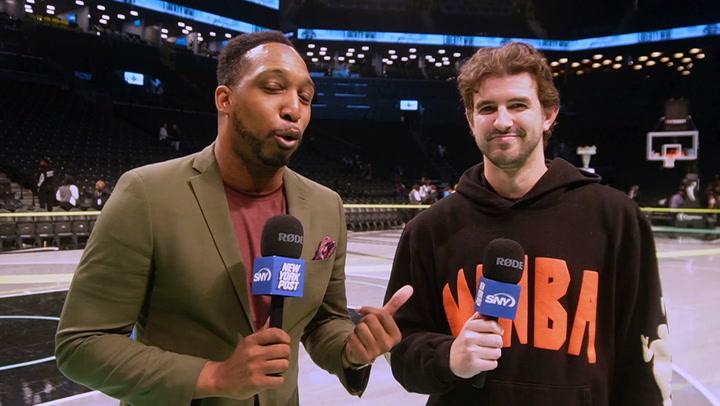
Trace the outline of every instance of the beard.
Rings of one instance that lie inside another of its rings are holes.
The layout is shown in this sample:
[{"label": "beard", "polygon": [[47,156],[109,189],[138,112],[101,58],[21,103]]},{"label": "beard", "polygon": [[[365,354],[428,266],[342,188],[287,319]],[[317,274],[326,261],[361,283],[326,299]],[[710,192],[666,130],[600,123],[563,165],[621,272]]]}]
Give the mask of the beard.
[{"label": "beard", "polygon": [[510,169],[522,167],[531,155],[542,141],[542,135],[536,140],[529,138],[527,132],[519,128],[515,127],[506,133],[513,133],[518,135],[520,139],[519,145],[510,147],[513,151],[508,150],[497,145],[492,145],[488,139],[494,136],[505,134],[500,132],[493,132],[481,138],[476,138],[476,143],[483,155],[484,159],[488,160],[497,167],[503,169]]},{"label": "beard", "polygon": [[[274,134],[270,133],[263,137],[249,130],[236,115],[231,115],[231,122],[239,143],[234,147],[235,151],[245,163],[258,162],[270,168],[280,168],[288,165],[290,158],[295,150],[285,150],[278,148],[275,142]],[[301,139],[297,141],[300,146]]]}]

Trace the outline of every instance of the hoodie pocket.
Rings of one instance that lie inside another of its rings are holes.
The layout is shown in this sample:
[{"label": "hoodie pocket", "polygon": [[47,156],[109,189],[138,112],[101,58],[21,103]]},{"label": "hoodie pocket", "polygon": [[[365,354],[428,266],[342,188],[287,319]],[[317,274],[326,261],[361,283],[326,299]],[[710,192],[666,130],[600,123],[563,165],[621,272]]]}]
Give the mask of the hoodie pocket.
[{"label": "hoodie pocket", "polygon": [[575,406],[592,406],[592,395],[590,385],[569,386],[563,385],[545,385],[513,382],[497,381],[492,381],[486,386],[488,398],[492,400],[493,404],[502,405],[552,405]]}]

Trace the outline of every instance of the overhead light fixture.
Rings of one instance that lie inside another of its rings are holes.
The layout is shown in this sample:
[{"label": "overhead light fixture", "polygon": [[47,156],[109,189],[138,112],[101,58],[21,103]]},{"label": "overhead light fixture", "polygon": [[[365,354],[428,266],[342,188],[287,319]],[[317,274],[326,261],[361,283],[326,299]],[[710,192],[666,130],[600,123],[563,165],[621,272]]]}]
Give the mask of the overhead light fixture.
[{"label": "overhead light fixture", "polygon": [[692,58],[688,57],[684,57],[686,58],[682,58],[681,61],[684,63],[688,63],[692,61]]},{"label": "overhead light fixture", "polygon": [[406,62],[408,61],[408,57],[403,57],[402,56],[401,61]]},{"label": "overhead light fixture", "polygon": [[416,48],[411,48],[407,51],[409,51],[409,53],[415,53],[417,51]]},{"label": "overhead light fixture", "polygon": [[349,53],[353,53],[355,52],[355,48],[349,48],[348,51]]},{"label": "overhead light fixture", "polygon": [[233,37],[232,36],[230,33],[226,33],[225,36],[228,40],[229,39]]},{"label": "overhead light fixture", "polygon": [[167,28],[161,28],[161,33],[166,34],[169,32]]},{"label": "overhead light fixture", "polygon": [[392,49],[390,49],[389,51],[388,49],[388,54],[392,55],[396,53],[396,51]]},{"label": "overhead light fixture", "polygon": [[357,54],[357,57],[362,59],[363,57],[364,59],[365,55],[361,53]]},{"label": "overhead light fixture", "polygon": [[193,27],[188,25],[186,25],[185,28],[186,29],[189,31],[192,31],[193,29]]},{"label": "overhead light fixture", "polygon": [[555,67],[559,65],[559,62],[555,61],[552,61],[550,65],[553,67]]},{"label": "overhead light fixture", "polygon": [[75,0],[75,4],[79,6],[84,6],[85,4],[83,0]]},{"label": "overhead light fixture", "polygon": [[588,58],[582,60],[583,65],[584,64],[586,64],[590,63],[590,59],[586,59]]},{"label": "overhead light fixture", "polygon": [[369,50],[369,46],[365,45],[366,46],[362,46],[361,48],[363,51],[367,51]]},{"label": "overhead light fixture", "polygon": [[209,32],[209,36],[214,37],[216,37],[217,34],[215,33],[217,32],[211,31]]},{"label": "overhead light fixture", "polygon": [[576,75],[583,75],[584,73],[584,71],[582,70],[577,70],[576,73]]},{"label": "overhead light fixture", "polygon": [[185,29],[184,28],[181,32],[186,35],[190,34],[189,33],[189,31]]},{"label": "overhead light fixture", "polygon": [[320,47],[320,51],[327,51],[327,47]]},{"label": "overhead light fixture", "polygon": [[606,60],[603,60],[602,64],[606,66],[611,64],[613,62],[609,59],[604,59]]},{"label": "overhead light fixture", "polygon": [[399,57],[396,55],[391,55],[390,58],[391,59],[395,60],[396,59]]},{"label": "overhead light fixture", "polygon": [[689,50],[689,53],[692,54],[696,54],[702,51],[701,50],[700,48],[693,48]]},{"label": "overhead light fixture", "polygon": [[436,62],[435,65],[437,67],[442,67],[442,63],[440,62]]},{"label": "overhead light fixture", "polygon": [[180,27],[185,27],[185,23],[181,21],[180,21],[176,24]]},{"label": "overhead light fixture", "polygon": [[344,61],[345,59],[345,57],[341,56],[340,55],[337,59],[340,61]]},{"label": "overhead light fixture", "polygon": [[634,71],[635,70],[639,70],[642,69],[643,66],[639,64],[637,64],[633,66]]},{"label": "overhead light fixture", "polygon": [[117,14],[117,18],[121,20],[125,20],[126,19],[125,15],[121,14]]},{"label": "overhead light fixture", "polygon": [[619,61],[623,60],[623,56],[619,55],[615,57],[614,60],[619,62]]},{"label": "overhead light fixture", "polygon": [[307,54],[305,55],[309,56],[313,56],[314,54],[314,52],[309,51],[305,53]]},{"label": "overhead light fixture", "polygon": [[438,52],[438,54],[444,54],[446,53],[445,49],[439,49]]},{"label": "overhead light fixture", "polygon": [[581,65],[580,64],[579,62],[573,62],[572,64],[571,62],[571,67],[576,68]]},{"label": "overhead light fixture", "polygon": [[318,58],[312,58],[311,61],[315,63],[317,63],[319,61]]},{"label": "overhead light fixture", "polygon": [[161,37],[162,39],[166,39],[168,38],[168,34],[163,33],[162,35],[161,33]]},{"label": "overhead light fixture", "polygon": [[101,11],[105,11],[106,9],[107,8],[103,5],[99,4],[97,5],[97,9]]},{"label": "overhead light fixture", "polygon": [[621,64],[617,63],[616,63],[612,65],[612,68],[615,69],[619,69],[623,66]]},{"label": "overhead light fixture", "polygon": [[349,59],[348,62],[352,64],[356,63],[355,62],[355,59]]},{"label": "overhead light fixture", "polygon": [[415,58],[416,60],[417,56],[416,54],[411,54],[410,53],[409,58],[414,60]]},{"label": "overhead light fixture", "polygon": [[682,71],[681,74],[682,75],[686,75],[684,76],[690,75],[691,72],[688,70],[684,70],[686,71]]},{"label": "overhead light fixture", "polygon": [[386,64],[391,65],[393,64],[393,61],[391,60],[387,60]]},{"label": "overhead light fixture", "polygon": [[130,12],[130,16],[131,15],[136,17],[139,16],[139,12],[135,10],[131,10]]},{"label": "overhead light fixture", "polygon": [[648,56],[642,55],[643,56],[639,56],[637,60],[640,62],[644,62],[644,61],[648,60]]},{"label": "overhead light fixture", "polygon": [[674,54],[673,55],[674,58],[678,58],[678,59],[683,57],[684,55],[683,53],[679,52]]},{"label": "overhead light fixture", "polygon": [[101,19],[100,18],[99,23],[104,25],[107,24],[107,21],[103,19]]},{"label": "overhead light fixture", "polygon": [[655,51],[650,54],[651,57],[656,58],[662,55],[662,52],[656,51]]},{"label": "overhead light fixture", "polygon": [[703,53],[698,53],[695,57],[698,59],[703,59],[705,58],[705,54]]},{"label": "overhead light fixture", "polygon": [[568,58],[561,58],[557,61],[559,61],[559,63],[564,64],[568,62]]},{"label": "overhead light fixture", "polygon": [[310,49],[313,49],[317,46],[313,43],[310,43],[306,46]]},{"label": "overhead light fixture", "polygon": [[597,63],[593,63],[592,66],[592,68],[598,69],[597,68],[601,67],[601,64],[596,62]]},{"label": "overhead light fixture", "polygon": [[653,60],[650,60],[646,62],[646,65],[649,66],[653,66],[657,63]]},{"label": "overhead light fixture", "polygon": [[327,61],[331,59],[331,57],[329,56],[324,56],[323,59]]},{"label": "overhead light fixture", "polygon": [[592,56],[592,59],[597,60],[604,58],[602,54],[596,54]]},{"label": "overhead light fixture", "polygon": [[110,19],[109,15],[102,15],[101,19],[110,20]]},{"label": "overhead light fixture", "polygon": [[660,61],[664,63],[668,61],[669,61],[670,58],[666,56],[661,58],[660,57]]}]

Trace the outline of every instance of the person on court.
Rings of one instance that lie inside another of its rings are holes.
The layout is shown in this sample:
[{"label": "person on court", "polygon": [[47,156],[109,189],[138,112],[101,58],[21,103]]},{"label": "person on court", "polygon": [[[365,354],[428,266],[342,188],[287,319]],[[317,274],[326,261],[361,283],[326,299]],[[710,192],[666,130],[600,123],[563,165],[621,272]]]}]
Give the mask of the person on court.
[{"label": "person on court", "polygon": [[[279,31],[244,34],[231,40],[219,55],[215,98],[219,131],[216,140],[202,151],[188,156],[131,170],[122,176],[97,221],[67,295],[56,337],[56,355],[59,369],[70,379],[119,399],[129,405],[298,405],[298,349],[301,341],[315,363],[336,376],[351,394],[360,395],[366,387],[372,361],[401,340],[393,315],[412,293],[412,288],[403,288],[384,308],[361,308],[362,319],[356,327],[348,315],[345,290],[346,226],[341,198],[334,192],[287,168],[287,163],[300,144],[309,121],[315,88],[303,59]],[[306,262],[304,297],[286,299],[282,329],[268,327],[270,296],[250,296],[253,258],[260,257],[261,233],[266,220],[278,214],[289,214],[301,221],[305,234],[301,257]]]},{"label": "person on court", "polygon": [[[468,124],[484,160],[463,173],[455,193],[417,215],[406,227],[399,242],[386,295],[388,301],[399,287],[410,284],[416,292],[395,316],[403,338],[391,352],[392,374],[409,391],[430,394],[428,405],[669,405],[671,401],[669,339],[652,230],[638,206],[620,191],[601,185],[599,176],[579,170],[562,159],[545,160],[544,148],[558,115],[560,100],[546,59],[530,45],[513,42],[497,49],[479,49],[461,68],[458,81]],[[482,268],[483,252],[490,241],[502,237],[515,240],[525,249],[525,260],[516,320],[489,320],[476,313],[474,300]],[[477,375],[485,374],[485,385],[477,384]]]}]

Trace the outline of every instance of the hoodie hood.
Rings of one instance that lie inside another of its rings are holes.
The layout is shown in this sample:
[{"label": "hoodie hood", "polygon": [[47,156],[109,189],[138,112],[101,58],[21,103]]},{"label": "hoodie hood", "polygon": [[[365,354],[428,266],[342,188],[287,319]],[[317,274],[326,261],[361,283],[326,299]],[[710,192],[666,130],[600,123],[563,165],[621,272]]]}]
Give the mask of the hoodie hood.
[{"label": "hoodie hood", "polygon": [[484,164],[481,163],[470,168],[462,175],[456,191],[463,197],[469,199],[477,205],[481,211],[496,213],[510,210],[514,207],[527,207],[542,208],[553,204],[563,197],[564,192],[581,186],[600,182],[600,176],[580,170],[563,159],[557,158],[551,161],[546,161],[548,170],[526,195],[517,200],[511,200],[504,198],[495,192],[484,177]]}]

